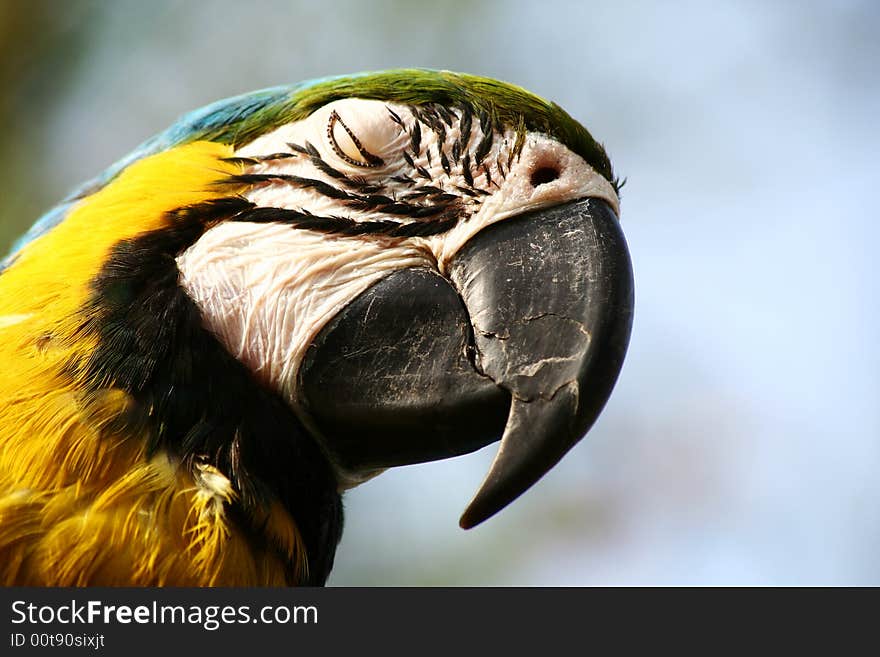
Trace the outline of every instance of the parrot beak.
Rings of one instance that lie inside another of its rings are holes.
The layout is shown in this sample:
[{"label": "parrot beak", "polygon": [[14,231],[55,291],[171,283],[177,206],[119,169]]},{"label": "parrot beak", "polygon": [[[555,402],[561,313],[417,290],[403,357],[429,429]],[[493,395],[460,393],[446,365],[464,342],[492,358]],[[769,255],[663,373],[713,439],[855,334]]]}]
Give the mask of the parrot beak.
[{"label": "parrot beak", "polygon": [[368,289],[325,326],[308,350],[300,370],[299,383],[306,422],[335,466],[355,482],[388,467],[450,457],[476,450],[500,438],[501,444],[489,473],[459,522],[463,528],[473,527],[505,507],[551,469],[592,426],[611,393],[621,367],[630,336],[633,311],[633,278],[628,250],[615,213],[605,201],[591,198],[528,213],[490,225],[469,241],[451,262],[448,280],[426,269],[399,270]]}]

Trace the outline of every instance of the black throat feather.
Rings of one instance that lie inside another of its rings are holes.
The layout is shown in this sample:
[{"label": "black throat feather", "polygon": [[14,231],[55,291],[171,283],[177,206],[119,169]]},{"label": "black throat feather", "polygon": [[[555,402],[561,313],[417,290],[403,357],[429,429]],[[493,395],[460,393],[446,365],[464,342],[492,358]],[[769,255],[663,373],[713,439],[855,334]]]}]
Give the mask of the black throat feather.
[{"label": "black throat feather", "polygon": [[86,368],[95,389],[111,386],[128,392],[134,403],[120,420],[131,435],[148,435],[148,453],[167,452],[186,469],[201,460],[214,466],[230,479],[238,498],[227,508],[228,515],[255,544],[272,549],[271,541],[251,519],[265,516],[265,510],[273,500],[280,501],[296,522],[307,551],[309,569],[306,580],[294,581],[292,563],[287,577],[290,584],[323,585],[330,573],[343,524],[342,504],[330,466],[293,411],[276,393],[265,387],[204,328],[199,309],[179,285],[175,257],[199,238],[207,227],[235,210],[236,198],[182,210],[172,213],[170,226],[118,243],[96,279],[80,331],[98,337],[98,345]]}]

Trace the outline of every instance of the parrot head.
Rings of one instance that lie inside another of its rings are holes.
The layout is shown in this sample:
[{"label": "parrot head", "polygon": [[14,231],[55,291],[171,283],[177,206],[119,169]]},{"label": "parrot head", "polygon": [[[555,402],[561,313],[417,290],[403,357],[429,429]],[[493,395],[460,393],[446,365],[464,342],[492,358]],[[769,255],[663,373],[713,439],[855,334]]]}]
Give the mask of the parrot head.
[{"label": "parrot head", "polygon": [[[16,474],[0,476],[4,488],[50,491],[78,480],[85,507],[143,463],[168,465],[175,474],[164,486],[210,496],[214,515],[198,512],[201,525],[214,521],[244,536],[244,545],[301,544],[300,568],[284,565],[286,583],[324,583],[343,527],[340,493],[392,467],[461,455],[501,440],[492,468],[460,519],[470,529],[502,509],[550,470],[593,425],[617,380],[629,339],[633,308],[633,273],[619,221],[618,185],[603,147],[561,108],[511,84],[450,72],[396,70],[315,81],[236,97],[191,113],[84,187],[39,221],[8,257],[0,278],[0,339],[29,380],[0,411],[0,420],[26,427],[0,434]],[[30,402],[40,386],[61,389],[74,406],[57,420],[88,429],[90,439],[39,445],[38,427],[51,425],[51,412]],[[63,474],[38,474],[50,459]],[[84,441],[101,455],[82,455]]]}]

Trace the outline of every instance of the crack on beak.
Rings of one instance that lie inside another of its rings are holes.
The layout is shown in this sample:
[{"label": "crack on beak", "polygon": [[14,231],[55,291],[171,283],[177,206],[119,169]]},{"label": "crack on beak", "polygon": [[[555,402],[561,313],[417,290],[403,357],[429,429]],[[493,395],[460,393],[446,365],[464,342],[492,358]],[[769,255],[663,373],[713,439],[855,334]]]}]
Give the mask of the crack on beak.
[{"label": "crack on beak", "polygon": [[522,321],[522,323],[528,323],[546,318],[556,318],[573,324],[577,330],[583,334],[586,338],[591,339],[592,336],[590,331],[585,327],[583,323],[577,320],[557,313],[549,312],[543,312],[532,316],[525,317]]},{"label": "crack on beak", "polygon": [[[526,317],[500,329],[486,330],[478,326],[474,327],[476,338],[471,363],[480,374],[487,377],[517,400],[527,403],[537,399],[552,400],[564,387],[576,384],[581,364],[589,351],[592,340],[591,333],[582,322],[551,312],[543,312]],[[546,340],[551,335],[549,350],[533,348],[534,342]]]}]

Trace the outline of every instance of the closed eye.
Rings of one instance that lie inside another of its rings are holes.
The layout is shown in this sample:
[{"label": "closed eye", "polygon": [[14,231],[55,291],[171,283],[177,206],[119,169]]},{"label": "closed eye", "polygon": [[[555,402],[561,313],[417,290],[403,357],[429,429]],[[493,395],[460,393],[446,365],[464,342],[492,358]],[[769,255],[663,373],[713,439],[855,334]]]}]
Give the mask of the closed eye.
[{"label": "closed eye", "polygon": [[375,168],[384,164],[384,160],[366,150],[353,132],[344,122],[338,113],[334,109],[330,114],[327,129],[328,140],[336,155],[346,162],[354,166],[366,168]]}]

